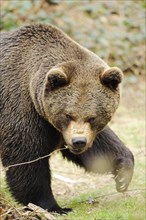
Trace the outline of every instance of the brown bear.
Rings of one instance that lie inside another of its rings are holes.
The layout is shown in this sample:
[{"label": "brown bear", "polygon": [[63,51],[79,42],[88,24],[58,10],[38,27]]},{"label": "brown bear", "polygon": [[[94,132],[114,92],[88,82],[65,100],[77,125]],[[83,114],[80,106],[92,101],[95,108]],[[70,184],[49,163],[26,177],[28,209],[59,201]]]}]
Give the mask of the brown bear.
[{"label": "brown bear", "polygon": [[[113,174],[116,182],[117,191],[125,191],[127,188],[132,177],[134,164],[134,159],[132,154],[107,125],[119,104],[119,84],[122,79],[122,72],[116,67],[110,67],[101,59],[96,55],[78,44],[57,28],[51,25],[47,25],[37,24],[23,27],[13,32],[2,34],[0,40],[1,46],[0,61],[1,80],[1,113],[2,117],[1,124],[1,147],[0,149],[3,166],[7,167],[15,164],[27,162],[36,159],[52,152],[56,149],[61,149],[66,145],[69,147],[61,152],[64,157],[90,172],[108,173],[109,172]],[[72,209],[66,208],[61,208],[57,203],[52,193],[51,186],[51,177],[48,162],[48,157],[33,163],[27,163],[20,166],[11,166],[6,172],[7,181],[12,194],[18,202],[25,204],[31,202],[40,206],[49,211],[54,211],[60,213],[66,213]]]}]

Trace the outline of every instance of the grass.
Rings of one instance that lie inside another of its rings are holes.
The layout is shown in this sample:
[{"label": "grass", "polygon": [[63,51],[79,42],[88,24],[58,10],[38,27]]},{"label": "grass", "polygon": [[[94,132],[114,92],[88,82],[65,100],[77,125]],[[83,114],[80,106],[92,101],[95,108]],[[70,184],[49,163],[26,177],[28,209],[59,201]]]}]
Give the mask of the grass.
[{"label": "grass", "polygon": [[[141,190],[145,188],[144,179],[144,161],[138,161],[135,165],[135,171],[134,175],[129,191],[123,194],[119,193],[116,193],[115,188],[114,190],[113,184],[108,186],[105,186],[99,190],[97,189],[96,191],[92,192],[88,191],[88,193],[85,193],[80,195],[74,199],[70,201],[69,200],[68,206],[73,208],[76,211],[67,215],[69,216],[64,216],[56,218],[59,220],[77,220],[75,219],[82,220],[137,220],[144,220],[145,218],[145,207],[144,190]],[[88,203],[88,201],[89,195],[94,201],[95,199],[95,203],[91,204]]]},{"label": "grass", "polygon": [[[89,191],[80,195],[68,202],[68,207],[71,207],[76,211],[65,216],[57,217],[58,220],[87,220],[146,220],[145,211],[145,197],[144,193],[145,181],[145,174],[144,172],[145,168],[144,157],[140,154],[139,154],[135,163],[135,170],[134,174],[133,179],[129,188],[129,191],[125,193],[116,193],[114,188],[114,184],[107,185],[99,189],[97,184],[97,190],[93,192]],[[89,204],[88,201],[89,196],[96,202],[92,204]],[[63,200],[61,204],[64,204]]]},{"label": "grass", "polygon": [[143,220],[145,219],[144,214],[144,201],[142,204],[143,197],[142,193],[137,196],[139,197],[134,197],[131,195],[126,194],[128,195],[119,196],[121,197],[119,199],[118,196],[114,195],[114,196],[111,195],[108,197],[105,196],[104,198],[100,199],[99,203],[91,205],[87,204],[80,204],[80,207],[78,203],[79,202],[74,201],[70,204],[77,211],[75,212],[70,214],[66,217],[58,217],[58,219],[63,220],[77,220],[75,219],[84,220],[82,219],[89,220],[100,220],[98,219],[105,220],[115,220],[119,219],[124,220]]}]

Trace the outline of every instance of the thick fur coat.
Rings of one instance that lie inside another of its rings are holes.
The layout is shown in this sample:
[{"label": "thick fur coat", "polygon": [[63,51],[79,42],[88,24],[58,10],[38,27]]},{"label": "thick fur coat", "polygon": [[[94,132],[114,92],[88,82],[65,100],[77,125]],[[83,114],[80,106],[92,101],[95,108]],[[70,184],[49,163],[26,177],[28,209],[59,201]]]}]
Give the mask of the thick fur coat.
[{"label": "thick fur coat", "polygon": [[[0,41],[0,47],[1,51],[0,55],[1,89],[1,144],[0,149],[2,162],[5,167],[18,163],[30,161],[50,153],[56,149],[68,144],[68,149],[61,151],[64,157],[87,170],[85,171],[104,173],[108,172],[113,173],[118,191],[126,191],[133,174],[134,161],[132,153],[125,146],[107,125],[118,106],[120,97],[119,90],[119,84],[122,79],[122,72],[116,67],[110,68],[105,62],[96,55],[76,43],[60,30],[54,26],[48,25],[31,25],[19,29],[11,33],[1,34]],[[47,157],[34,163],[26,164],[19,166],[9,168],[6,173],[8,184],[13,195],[18,202],[25,204],[31,202],[40,206],[49,211],[55,211],[61,213],[66,213],[72,209],[66,208],[62,209],[57,203],[53,195],[51,188],[51,177]]]}]

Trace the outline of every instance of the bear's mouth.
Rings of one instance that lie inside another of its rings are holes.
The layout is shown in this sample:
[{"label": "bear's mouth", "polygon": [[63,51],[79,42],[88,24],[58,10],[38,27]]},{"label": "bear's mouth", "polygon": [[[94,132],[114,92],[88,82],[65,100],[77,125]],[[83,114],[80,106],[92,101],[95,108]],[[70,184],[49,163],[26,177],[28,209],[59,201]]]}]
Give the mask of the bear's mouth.
[{"label": "bear's mouth", "polygon": [[74,148],[72,146],[68,146],[69,149],[71,153],[78,155],[81,154],[87,150],[86,148],[82,149]]},{"label": "bear's mouth", "polygon": [[67,150],[68,148],[70,152],[77,155],[80,154],[81,154],[87,150],[88,149],[82,149],[84,148],[81,149],[75,148],[70,145],[64,145],[64,146]]}]

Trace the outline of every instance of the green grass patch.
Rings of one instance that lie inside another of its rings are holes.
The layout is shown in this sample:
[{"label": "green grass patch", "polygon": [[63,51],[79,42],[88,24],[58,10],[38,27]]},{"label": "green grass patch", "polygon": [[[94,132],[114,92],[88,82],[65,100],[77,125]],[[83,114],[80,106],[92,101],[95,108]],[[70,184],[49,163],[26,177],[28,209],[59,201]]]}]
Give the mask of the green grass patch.
[{"label": "green grass patch", "polygon": [[[144,210],[145,210],[144,199],[144,193],[140,191],[131,191],[124,194],[117,193],[110,194],[106,196],[102,196],[98,198],[97,197],[97,192],[91,193],[89,194],[92,194],[92,198],[96,198],[95,203],[91,204],[89,204],[87,200],[88,196],[88,194],[86,194],[82,195],[77,198],[72,200],[69,205],[71,207],[74,209],[74,212],[70,213],[66,216],[58,216],[57,219],[60,220],[77,220],[75,219],[82,220],[134,220],[143,220],[145,219],[145,215]],[[83,201],[85,202],[80,202]]]}]

